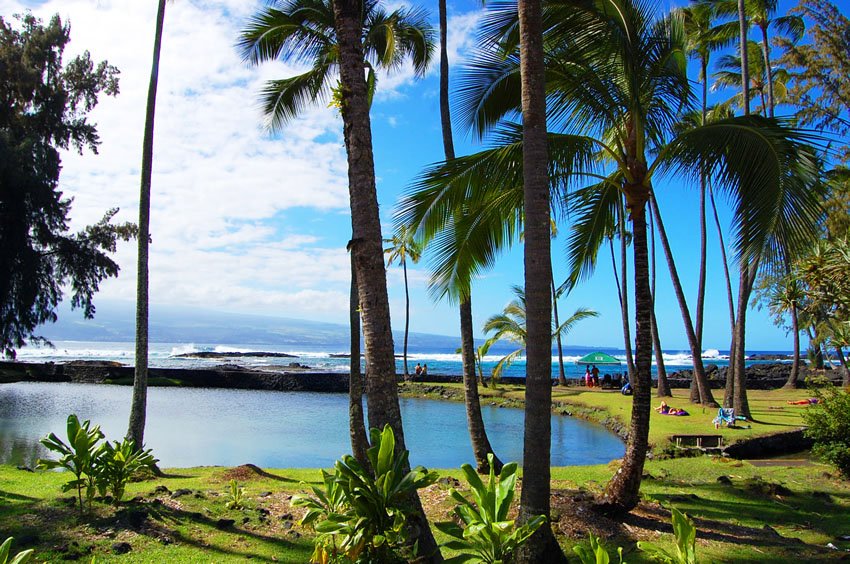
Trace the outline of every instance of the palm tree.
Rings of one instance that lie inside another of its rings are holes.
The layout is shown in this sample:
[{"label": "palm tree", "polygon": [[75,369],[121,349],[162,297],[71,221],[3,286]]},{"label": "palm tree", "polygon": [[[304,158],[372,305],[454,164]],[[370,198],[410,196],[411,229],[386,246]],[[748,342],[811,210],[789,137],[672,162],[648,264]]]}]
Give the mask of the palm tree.
[{"label": "palm tree", "polygon": [[[645,211],[655,175],[670,172],[699,173],[702,161],[712,163],[711,172],[734,200],[736,227],[746,216],[748,229],[738,231],[734,248],[744,260],[765,248],[770,233],[789,240],[802,238],[818,208],[816,198],[806,190],[803,182],[811,178],[811,163],[804,145],[812,138],[778,121],[754,116],[724,120],[675,134],[670,126],[693,102],[686,71],[681,17],[654,18],[645,4],[610,0],[597,0],[579,5],[568,0],[548,3],[544,12],[547,41],[547,84],[552,122],[566,133],[548,133],[549,167],[552,193],[560,202],[564,192],[590,179],[601,193],[614,192],[589,208],[611,216],[619,194],[625,195],[632,221],[636,318],[634,398],[627,451],[621,469],[607,486],[602,504],[614,511],[628,510],[636,504],[646,454],[650,406],[651,334],[650,330],[652,298],[649,284]],[[498,244],[515,235],[517,222],[530,221],[526,203],[518,199],[527,169],[522,160],[523,149],[529,147],[516,126],[503,121],[521,108],[521,96],[517,88],[516,13],[507,8],[494,11],[485,23],[486,37],[495,38],[495,47],[478,55],[460,92],[465,117],[480,134],[495,128],[497,147],[430,168],[419,181],[420,195],[410,198],[408,211],[437,222],[448,210],[471,209],[476,215],[468,237],[485,242],[480,262],[492,261]],[[589,248],[598,248],[610,223],[592,214],[575,218],[575,229],[581,232]],[[527,251],[531,231],[525,226]]]},{"label": "palm tree", "polygon": [[[493,371],[494,378],[498,378],[514,361],[525,353],[527,341],[527,320],[526,297],[523,288],[513,285],[512,290],[516,297],[505,307],[502,313],[491,316],[484,324],[484,333],[495,333],[487,339],[488,346],[500,340],[506,340],[515,344],[519,347],[499,360]],[[578,308],[570,317],[552,330],[552,339],[569,334],[579,321],[593,317],[598,317],[598,313],[592,309]]]},{"label": "palm tree", "polygon": [[391,245],[383,250],[387,258],[387,266],[392,265],[396,260],[400,263],[403,269],[405,289],[405,326],[403,356],[403,374],[405,379],[409,379],[409,374],[407,358],[409,327],[409,293],[407,269],[407,259],[415,264],[421,259],[421,249],[418,243],[413,239],[413,231],[405,226],[400,226],[392,238],[384,239],[384,243]]},{"label": "palm tree", "polygon": [[133,388],[127,438],[133,442],[137,449],[142,449],[144,441],[148,376],[149,261],[150,229],[150,204],[152,177],[153,143],[156,98],[165,9],[165,0],[159,0],[158,5],[153,55],[147,102],[143,145],[138,230],[138,240],[135,363]]},{"label": "palm tree", "polygon": [[350,364],[349,387],[349,430],[352,453],[361,465],[367,468],[371,467],[367,452],[369,445],[364,421],[363,400],[363,376],[361,372],[361,364],[360,341],[361,337],[360,324],[360,310],[356,269],[352,253],[350,259],[351,280],[350,287],[349,321],[350,325]]},{"label": "palm tree", "polygon": [[[550,211],[546,114],[546,98],[542,12],[542,0],[518,0],[517,8],[518,18],[522,128],[522,163],[525,234],[524,257],[525,292],[527,300],[527,351],[524,444],[524,481],[522,489],[519,520],[524,523],[540,514],[548,519],[550,511],[551,373],[551,305],[550,282],[552,278],[550,238],[551,215]],[[518,553],[518,562],[557,562],[566,560],[548,524],[539,528]]]},{"label": "palm tree", "polygon": [[[334,68],[339,70],[338,101],[343,122],[343,130],[347,156],[352,226],[351,251],[354,257],[368,369],[367,400],[369,427],[379,429],[388,423],[394,430],[397,450],[406,450],[397,391],[394,355],[375,179],[370,118],[371,89],[367,84],[367,70],[370,84],[375,85],[373,65],[393,69],[410,56],[417,74],[424,74],[434,48],[432,34],[422,11],[401,9],[387,14],[376,1],[338,0],[295,0],[276,2],[260,11],[243,31],[239,44],[245,59],[252,64],[273,59],[310,62],[313,66],[301,75],[269,83],[264,93],[265,110],[273,127],[278,127],[301,111],[307,103],[326,99],[332,87],[331,79]],[[420,552],[440,560],[440,553],[426,520],[418,496],[413,493],[411,501],[417,511],[410,524],[417,532]]]}]

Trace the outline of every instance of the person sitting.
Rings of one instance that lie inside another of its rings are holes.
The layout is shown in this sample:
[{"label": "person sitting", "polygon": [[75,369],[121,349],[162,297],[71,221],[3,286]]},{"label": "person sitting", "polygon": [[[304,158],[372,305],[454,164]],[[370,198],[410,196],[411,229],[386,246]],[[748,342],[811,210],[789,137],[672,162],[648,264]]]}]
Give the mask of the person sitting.
[{"label": "person sitting", "polygon": [[605,374],[602,379],[602,388],[606,389],[604,388],[610,389],[612,386],[612,376],[609,374]]}]

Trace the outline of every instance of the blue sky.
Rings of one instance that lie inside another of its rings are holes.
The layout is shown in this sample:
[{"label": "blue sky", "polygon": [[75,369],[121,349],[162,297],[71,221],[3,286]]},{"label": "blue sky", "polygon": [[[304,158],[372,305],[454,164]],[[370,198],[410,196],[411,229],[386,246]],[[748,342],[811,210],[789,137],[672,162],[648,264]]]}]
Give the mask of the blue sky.
[{"label": "blue sky", "polygon": [[[248,69],[234,50],[237,32],[263,3],[255,0],[177,0],[168,4],[158,97],[152,204],[151,301],[160,305],[181,304],[209,309],[347,323],[349,269],[345,246],[351,234],[341,122],[335,111],[319,103],[274,137],[267,132],[256,100],[263,81],[296,73],[298,66],[279,62]],[[107,59],[121,70],[121,95],[102,99],[94,114],[103,142],[99,155],[66,153],[61,184],[65,194],[74,197],[73,228],[96,221],[110,206],[121,206],[119,219],[133,221],[137,215],[140,152],[156,3],[133,0],[0,0],[3,17],[28,9],[45,19],[58,12],[72,27],[69,55],[88,49],[95,60]],[[409,67],[380,79],[372,116],[381,216],[389,236],[393,206],[422,168],[442,158],[436,64],[423,80],[415,80]],[[598,310],[600,318],[584,321],[567,340],[576,345],[623,347],[621,324],[609,255],[602,253],[596,274],[559,303],[562,317],[583,306]],[[695,301],[698,252],[697,192],[676,179],[658,183],[656,190],[688,298]],[[518,245],[474,286],[473,309],[478,335],[485,318],[500,311],[511,298],[510,286],[522,283],[522,248]],[[432,303],[427,293],[427,258],[411,269],[411,331],[455,335],[459,333],[456,309],[449,305]],[[717,236],[711,229],[704,348],[728,349],[730,331]],[[483,10],[477,2],[449,2],[449,47],[454,79],[474,43],[474,27]],[[683,325],[659,248],[657,314],[663,349],[686,349]],[[100,295],[105,303],[135,299],[135,246],[124,243],[116,256],[122,268],[120,278],[103,283]],[[792,339],[772,324],[764,312],[749,312],[747,350],[788,350]],[[400,268],[394,267],[387,272],[394,328],[403,329],[404,291]],[[456,151],[460,156],[481,149],[461,125],[455,124]],[[562,225],[560,238],[553,243],[554,269],[561,279],[566,271],[564,252],[567,228]],[[436,23],[436,1],[423,3]]]}]

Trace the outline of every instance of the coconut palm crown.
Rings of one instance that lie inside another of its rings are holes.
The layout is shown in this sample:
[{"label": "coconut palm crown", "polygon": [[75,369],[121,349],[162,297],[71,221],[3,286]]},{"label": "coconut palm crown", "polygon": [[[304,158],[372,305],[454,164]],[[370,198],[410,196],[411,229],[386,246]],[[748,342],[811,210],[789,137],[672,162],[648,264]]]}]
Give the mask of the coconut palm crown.
[{"label": "coconut palm crown", "polygon": [[[253,65],[272,60],[279,59],[292,63],[309,65],[306,71],[291,77],[267,82],[261,94],[262,108],[273,130],[278,129],[303,111],[308,104],[329,102],[337,87],[337,69],[339,62],[339,53],[334,24],[332,0],[275,0],[252,17],[240,35],[237,46],[244,60]],[[362,43],[366,62],[368,90],[370,101],[377,82],[376,69],[397,70],[409,58],[417,76],[423,76],[435,48],[434,35],[424,10],[401,8],[388,13],[377,0],[366,0],[363,4]]]}]

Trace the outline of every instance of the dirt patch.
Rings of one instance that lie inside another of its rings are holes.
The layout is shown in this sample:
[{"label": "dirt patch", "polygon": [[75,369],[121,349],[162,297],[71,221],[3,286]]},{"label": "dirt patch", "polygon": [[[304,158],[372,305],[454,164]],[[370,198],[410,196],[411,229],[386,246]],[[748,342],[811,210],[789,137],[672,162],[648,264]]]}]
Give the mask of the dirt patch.
[{"label": "dirt patch", "polygon": [[266,471],[251,463],[230,468],[218,475],[212,478],[217,481],[229,482],[231,480],[235,480],[238,482],[242,482],[259,479],[265,479],[284,480],[284,479]]}]

